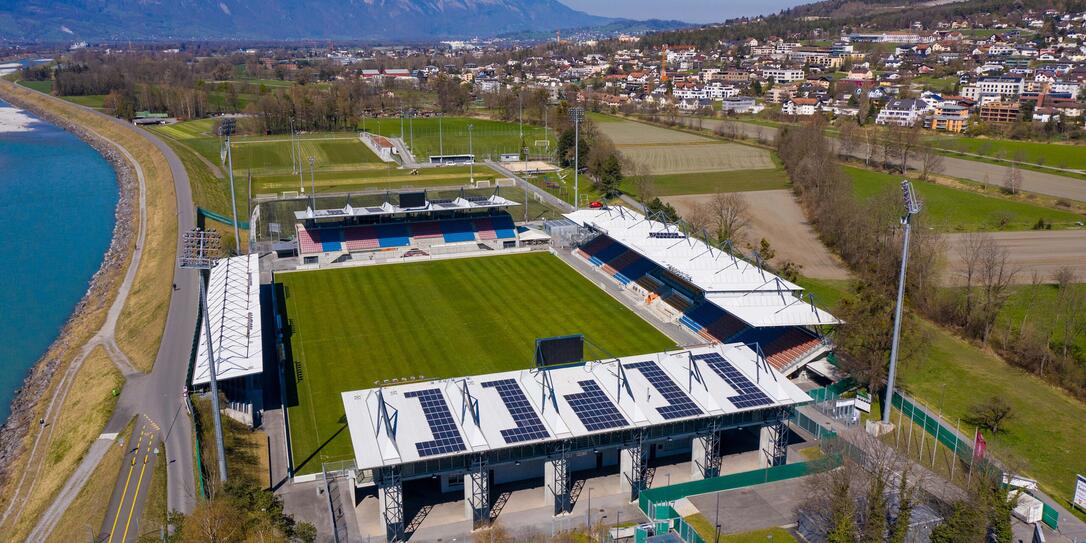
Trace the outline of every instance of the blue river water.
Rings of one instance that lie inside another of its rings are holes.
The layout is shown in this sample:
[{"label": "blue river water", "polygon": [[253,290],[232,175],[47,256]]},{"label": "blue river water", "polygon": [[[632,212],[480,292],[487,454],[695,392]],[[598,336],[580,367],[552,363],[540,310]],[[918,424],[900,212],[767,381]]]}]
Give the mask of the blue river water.
[{"label": "blue river water", "polygon": [[0,422],[7,419],[12,398],[28,371],[49,347],[87,289],[111,242],[115,208],[119,195],[115,174],[110,164],[94,149],[70,133],[0,101],[0,230],[3,243],[0,265]]}]

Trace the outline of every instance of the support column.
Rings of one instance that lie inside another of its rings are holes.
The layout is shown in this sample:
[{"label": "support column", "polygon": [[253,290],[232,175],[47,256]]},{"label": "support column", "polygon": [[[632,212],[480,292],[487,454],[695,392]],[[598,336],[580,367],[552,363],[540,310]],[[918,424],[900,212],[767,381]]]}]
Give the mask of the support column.
[{"label": "support column", "polygon": [[786,464],[788,431],[786,416],[780,416],[773,420],[767,420],[766,425],[761,427],[759,445],[763,467],[772,467]]},{"label": "support column", "polygon": [[691,480],[699,480],[719,476],[721,459],[717,452],[719,440],[719,435],[715,430],[703,436],[696,436],[692,439],[691,468]]},{"label": "support column", "polygon": [[637,500],[641,491],[644,487],[645,463],[645,457],[642,444],[639,440],[633,447],[624,448],[619,450],[620,462],[620,490],[632,501]]},{"label": "support column", "polygon": [[545,475],[544,495],[545,503],[550,505],[555,516],[569,511],[571,502],[570,489],[570,482],[568,468],[568,458],[561,456],[546,461],[544,465]]},{"label": "support column", "polygon": [[490,522],[490,513],[489,470],[486,463],[482,458],[473,461],[469,472],[464,474],[465,516],[473,522],[473,529]]},{"label": "support column", "polygon": [[378,490],[379,508],[381,519],[385,526],[387,541],[403,541],[404,529],[402,484],[398,472],[391,470],[378,475],[376,482]]}]

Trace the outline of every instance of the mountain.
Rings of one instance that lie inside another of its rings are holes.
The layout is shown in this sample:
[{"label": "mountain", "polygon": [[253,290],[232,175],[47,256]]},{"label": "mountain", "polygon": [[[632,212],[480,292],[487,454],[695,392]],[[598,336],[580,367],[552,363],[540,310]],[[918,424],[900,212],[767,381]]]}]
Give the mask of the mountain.
[{"label": "mountain", "polygon": [[523,32],[592,27],[624,21],[591,15],[570,8],[556,0],[0,0],[0,40],[14,41],[239,40],[276,40],[331,39],[371,41],[431,41],[448,38],[486,37]]}]

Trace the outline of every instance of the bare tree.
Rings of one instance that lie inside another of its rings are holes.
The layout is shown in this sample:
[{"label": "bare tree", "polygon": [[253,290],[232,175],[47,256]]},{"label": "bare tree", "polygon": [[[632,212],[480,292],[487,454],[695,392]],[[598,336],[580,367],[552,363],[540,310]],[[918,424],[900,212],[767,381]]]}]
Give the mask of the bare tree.
[{"label": "bare tree", "polygon": [[863,129],[849,120],[845,120],[840,129],[840,135],[838,138],[838,150],[840,155],[844,157],[852,156],[863,143]]},{"label": "bare tree", "polygon": [[919,147],[917,153],[920,163],[920,179],[929,181],[930,175],[942,173],[944,165],[944,157],[932,144],[924,144]]},{"label": "bare tree", "polygon": [[626,177],[636,192],[636,196],[644,206],[655,197],[655,182],[648,169],[645,164],[629,159],[622,155],[623,171],[627,172]]},{"label": "bare tree", "polygon": [[1010,194],[1016,194],[1020,191],[1022,183],[1022,172],[1017,164],[1012,163],[1007,169],[1006,173],[1003,180],[1003,187],[1006,192]]},{"label": "bare tree", "polygon": [[718,192],[707,202],[708,220],[708,226],[712,228],[714,236],[720,241],[737,239],[748,224],[748,202],[740,195],[733,193],[724,193]]},{"label": "bare tree", "polygon": [[966,280],[963,303],[959,314],[962,324],[976,337],[987,343],[998,315],[1010,294],[1010,287],[1017,272],[1008,261],[1008,254],[1006,250],[998,246],[989,234],[970,234],[961,248],[960,256],[965,266]]},{"label": "bare tree", "polygon": [[1073,344],[1075,340],[1074,333],[1082,328],[1083,311],[1086,306],[1086,296],[1081,290],[1076,289],[1077,275],[1071,267],[1061,267],[1053,276],[1058,288],[1056,300],[1056,316],[1061,328],[1061,355],[1067,358],[1069,346]]}]

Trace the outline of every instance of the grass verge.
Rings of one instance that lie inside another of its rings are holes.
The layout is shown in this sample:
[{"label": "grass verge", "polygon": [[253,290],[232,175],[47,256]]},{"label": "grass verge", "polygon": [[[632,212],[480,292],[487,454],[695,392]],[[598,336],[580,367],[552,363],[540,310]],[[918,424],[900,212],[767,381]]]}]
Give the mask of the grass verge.
[{"label": "grass verge", "polygon": [[[726,534],[722,533],[719,539],[720,543],[759,543],[763,542],[784,543],[798,543],[797,539],[785,529],[777,527],[763,529],[740,533]],[[711,520],[702,513],[697,513],[683,518],[687,523],[691,525],[702,539],[707,542],[716,542],[716,530]],[[721,528],[727,530],[726,526]]]}]

